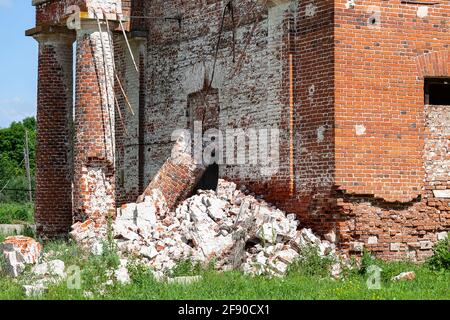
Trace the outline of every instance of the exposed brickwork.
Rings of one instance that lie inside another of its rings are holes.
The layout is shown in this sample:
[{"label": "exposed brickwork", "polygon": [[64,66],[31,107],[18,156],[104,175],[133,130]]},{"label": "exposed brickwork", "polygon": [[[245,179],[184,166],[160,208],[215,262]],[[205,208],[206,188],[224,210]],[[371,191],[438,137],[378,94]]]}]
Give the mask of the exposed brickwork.
[{"label": "exposed brickwork", "polygon": [[171,210],[175,209],[177,205],[189,197],[205,171],[205,167],[201,163],[197,163],[193,158],[189,150],[191,142],[187,135],[181,135],[176,142],[171,155],[166,161],[160,170],[155,176],[138,201],[143,201],[146,196],[151,196],[155,193],[163,196],[168,208]]},{"label": "exposed brickwork", "polygon": [[[143,113],[142,84],[145,72],[143,57],[146,42],[142,39],[129,39],[130,46],[136,61],[139,72],[135,68],[130,54],[124,39],[122,35],[115,35],[115,53],[116,69],[119,75],[120,83],[123,87],[126,93],[130,107],[122,93],[118,80],[115,83],[115,91],[117,94],[118,106],[116,106],[116,160],[116,177],[117,183],[116,194],[116,198],[118,205],[134,202],[143,191],[143,187],[140,187],[139,178],[140,173],[143,169],[143,161],[140,160],[143,155],[140,151],[140,138],[142,134],[141,129],[142,122],[140,120]],[[121,109],[119,113],[117,107]]]},{"label": "exposed brickwork", "polygon": [[[76,220],[84,220],[88,218],[105,218],[108,214],[115,215],[115,210],[115,127],[112,52],[107,32],[100,32],[96,23],[90,22],[77,32],[76,96],[75,113],[75,149],[74,210]],[[102,25],[104,31],[106,26]]]},{"label": "exposed brickwork", "polygon": [[57,1],[53,0],[42,3],[36,6],[36,23],[38,26],[45,25],[63,25],[67,16],[67,10],[70,6],[75,5],[79,7],[81,12],[87,10],[86,4],[86,0],[63,0]]},{"label": "exposed brickwork", "polygon": [[[220,176],[248,187],[287,211],[297,213],[303,225],[312,227],[320,234],[336,230],[343,250],[357,253],[365,246],[381,257],[392,259],[409,258],[422,260],[428,255],[438,233],[449,230],[449,198],[442,197],[449,188],[449,106],[424,106],[424,77],[450,77],[450,60],[448,24],[450,4],[429,5],[407,4],[400,1],[361,0],[352,5],[348,0],[275,1],[233,0],[233,11],[226,10],[227,1],[181,1],[96,0],[87,2],[90,9],[101,5],[108,12],[136,16],[147,15],[152,19],[132,18],[126,29],[132,31],[148,31],[147,41],[131,40],[131,47],[140,71],[135,70],[121,33],[114,35],[114,49],[117,71],[135,113],[131,113],[117,83],[114,85],[119,107],[113,115],[111,104],[106,103],[114,129],[108,132],[99,118],[108,94],[99,92],[102,85],[102,66],[94,73],[92,58],[100,53],[96,32],[78,32],[77,128],[75,196],[75,210],[89,216],[94,211],[113,211],[115,201],[119,204],[133,200],[151,180],[146,195],[157,189],[165,196],[172,207],[192,190],[201,172],[190,166],[193,162],[175,163],[171,157],[173,131],[192,127],[192,121],[207,115],[204,124],[208,129],[212,123],[223,131],[232,128],[245,130],[279,128],[279,168],[270,175],[263,175],[255,146],[246,147],[247,163],[220,165]],[[46,19],[56,24],[57,3],[38,7],[39,24]],[[210,104],[219,111],[199,113]],[[183,17],[180,24],[175,17]],[[105,176],[107,183],[100,183]]]},{"label": "exposed brickwork", "polygon": [[38,233],[42,236],[55,237],[67,234],[72,223],[72,178],[73,166],[71,137],[72,113],[72,44],[75,39],[75,35],[53,34],[40,34],[34,38],[39,42],[38,79],[37,137],[36,196],[36,210],[35,217]]},{"label": "exposed brickwork", "polygon": [[[450,76],[448,60],[448,16],[450,12],[450,5],[446,2],[436,6],[427,6],[428,16],[419,17],[419,5],[403,4],[398,1],[358,1],[355,7],[347,9],[344,0],[335,1],[335,59],[336,185],[346,194],[338,204],[346,215],[340,230],[343,243],[362,242],[385,258],[402,258],[406,256],[421,260],[429,253],[428,241],[436,241],[436,232],[449,229],[449,199],[434,200],[430,188],[448,188],[447,181],[442,185],[442,170],[448,181],[448,165],[444,164],[448,156],[448,128],[436,121],[437,113],[444,117],[448,110],[424,107],[424,76]],[[368,237],[378,237],[378,244],[368,245]],[[373,196],[356,200],[351,194]],[[373,25],[370,19],[372,15],[376,20]],[[372,11],[371,5],[380,6]]]},{"label": "exposed brickwork", "polygon": [[289,50],[294,53],[295,73],[295,154],[296,194],[284,203],[283,207],[299,214],[303,223],[311,226],[319,232],[325,233],[332,229],[334,220],[333,212],[330,208],[333,199],[331,195],[334,184],[335,156],[334,147],[334,36],[333,21],[334,9],[331,1],[324,0],[309,2],[302,2],[299,6],[296,16],[296,23],[291,29],[295,30],[291,36],[295,45]]},{"label": "exposed brickwork", "polygon": [[[147,105],[145,117],[146,173],[148,182],[158,171],[171,151],[171,135],[174,130],[187,127],[188,97],[201,91],[212,81],[212,89],[218,90],[220,107],[219,128],[224,132],[226,128],[271,128],[285,121],[283,115],[287,107],[280,101],[280,86],[283,76],[280,72],[282,65],[279,51],[282,44],[282,36],[280,22],[283,18],[284,10],[275,10],[271,12],[270,38],[268,35],[268,11],[261,6],[255,6],[253,1],[241,1],[235,7],[235,20],[241,23],[236,27],[235,48],[235,62],[233,62],[231,14],[226,14],[223,34],[213,79],[211,79],[216,48],[225,2],[217,1],[202,4],[178,1],[155,1],[147,5],[146,14],[163,17],[174,17],[183,12],[184,16],[181,29],[176,21],[149,20],[148,65],[148,84]],[[242,166],[231,165],[221,167],[221,176],[248,184],[252,183],[270,183],[270,178],[261,176],[259,167],[246,164]],[[286,177],[279,176],[278,187],[284,187]],[[287,164],[284,158],[280,169],[287,173]]]}]

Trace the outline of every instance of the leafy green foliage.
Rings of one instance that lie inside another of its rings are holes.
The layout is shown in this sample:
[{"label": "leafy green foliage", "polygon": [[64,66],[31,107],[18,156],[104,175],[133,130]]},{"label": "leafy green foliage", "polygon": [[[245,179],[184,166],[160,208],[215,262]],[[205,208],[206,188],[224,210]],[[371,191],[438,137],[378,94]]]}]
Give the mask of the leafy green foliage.
[{"label": "leafy green foliage", "polygon": [[358,273],[361,275],[366,275],[370,266],[374,265],[378,265],[376,260],[369,251],[365,250],[364,249],[361,259],[360,266],[358,270]]},{"label": "leafy green foliage", "polygon": [[0,203],[0,224],[10,224],[26,222],[29,223],[33,223],[34,204],[24,203],[26,204],[18,203]]},{"label": "leafy green foliage", "polygon": [[[103,257],[94,257],[71,242],[48,242],[44,249],[46,253],[53,252],[52,259],[62,259],[67,267],[77,265],[81,271],[81,289],[70,289],[65,281],[50,287],[48,292],[41,298],[47,300],[83,300],[88,298],[83,293],[92,292],[92,299],[143,300],[187,299],[200,300],[223,299],[251,300],[270,299],[316,300],[321,299],[355,299],[359,300],[404,299],[450,299],[448,288],[450,281],[450,272],[438,272],[431,270],[426,266],[403,262],[385,262],[373,259],[383,270],[383,280],[380,290],[370,290],[367,286],[367,277],[356,272],[343,279],[337,281],[307,268],[302,270],[300,261],[297,269],[292,268],[285,278],[249,277],[238,271],[219,273],[208,267],[201,267],[185,261],[176,268],[174,275],[202,275],[202,280],[191,285],[170,284],[156,281],[149,268],[132,259],[129,260],[128,268],[132,283],[127,285],[116,284],[104,287],[103,284],[109,279],[106,275],[108,264]],[[26,299],[21,284],[29,283],[29,275],[24,274],[16,281],[0,273],[0,299]],[[418,277],[413,281],[393,282],[389,278],[403,271],[414,271]],[[303,266],[319,265],[325,270],[327,265],[317,261],[316,253],[312,251],[307,255],[313,258],[303,260]]]},{"label": "leafy green foliage", "polygon": [[106,262],[106,266],[110,268],[116,268],[120,263],[120,259],[118,253],[118,249],[115,241],[114,240],[113,229],[112,225],[113,221],[111,216],[108,216],[107,233],[107,239],[102,244],[103,251],[102,256],[103,260]]},{"label": "leafy green foliage", "polygon": [[427,260],[427,265],[433,270],[450,270],[450,232],[445,239],[440,241],[434,246],[433,251],[433,256]]},{"label": "leafy green foliage", "polygon": [[[194,263],[190,260],[186,260],[181,262],[172,270],[171,275],[171,276],[175,277],[186,276],[196,276],[201,274],[204,270],[204,269],[200,263]],[[209,269],[213,268],[212,264],[209,268]]]},{"label": "leafy green foliage", "polygon": [[290,273],[296,273],[308,276],[315,276],[324,277],[329,275],[331,266],[335,260],[329,257],[322,257],[319,255],[319,251],[318,247],[314,246],[308,246],[302,249],[299,259],[290,267]]},{"label": "leafy green foliage", "polygon": [[[34,117],[24,119],[22,122],[13,122],[9,128],[0,129],[0,191],[7,185],[7,189],[28,189],[28,185],[26,175],[25,166],[23,162],[25,142],[25,131],[27,131],[29,140],[30,164],[31,174],[34,178],[35,166],[36,144],[36,121]],[[0,202],[26,202],[28,195],[27,191],[7,190],[3,190],[0,194]],[[34,181],[32,181],[32,188],[34,188]]]}]

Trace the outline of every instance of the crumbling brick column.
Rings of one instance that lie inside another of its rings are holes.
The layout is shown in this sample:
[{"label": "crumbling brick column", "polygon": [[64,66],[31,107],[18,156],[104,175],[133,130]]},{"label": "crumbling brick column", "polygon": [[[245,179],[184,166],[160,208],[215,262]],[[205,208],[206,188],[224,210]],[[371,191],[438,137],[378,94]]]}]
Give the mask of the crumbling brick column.
[{"label": "crumbling brick column", "polygon": [[73,168],[71,128],[72,124],[73,89],[72,70],[73,60],[72,45],[76,37],[72,34],[54,33],[41,33],[33,36],[39,43],[38,90],[37,120],[36,189],[36,211],[35,216],[37,231],[40,236],[52,238],[67,234],[72,223],[72,172]]},{"label": "crumbling brick column", "polygon": [[143,202],[147,196],[155,196],[162,197],[170,211],[175,209],[177,205],[188,198],[192,193],[195,187],[205,172],[205,167],[202,161],[196,161],[192,154],[190,133],[186,132],[181,132],[172,150],[171,156],[167,160],[159,171],[147,187],[142,195],[138,198],[138,202]]},{"label": "crumbling brick column", "polygon": [[91,219],[97,222],[104,222],[106,216],[115,214],[115,139],[114,135],[115,127],[114,107],[115,101],[114,93],[113,52],[105,24],[101,24],[101,33],[95,20],[88,20],[82,22],[81,30],[77,30],[76,86],[75,127],[75,145],[74,214],[75,220],[82,220]]}]

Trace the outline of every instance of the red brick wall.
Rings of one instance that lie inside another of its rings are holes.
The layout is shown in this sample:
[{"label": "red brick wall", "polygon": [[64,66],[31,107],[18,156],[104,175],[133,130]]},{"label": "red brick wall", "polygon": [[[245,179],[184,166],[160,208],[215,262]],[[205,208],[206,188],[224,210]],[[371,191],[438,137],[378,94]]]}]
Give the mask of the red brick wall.
[{"label": "red brick wall", "polygon": [[[428,6],[428,16],[421,18],[417,13],[419,5],[403,4],[398,1],[357,1],[355,8],[345,8],[345,0],[337,0],[335,4],[335,56],[336,178],[336,183],[342,194],[338,205],[343,209],[344,219],[340,229],[343,242],[349,244],[353,241],[362,243],[382,256],[388,258],[402,258],[406,256],[422,260],[429,252],[428,241],[436,241],[436,233],[449,229],[448,201],[435,206],[428,187],[429,182],[425,182],[424,160],[430,150],[424,148],[427,137],[426,118],[424,103],[424,76],[450,76],[448,61],[436,57],[448,57],[448,43],[450,39],[448,28],[449,3],[445,2],[435,6]],[[371,5],[379,6],[379,17],[375,25],[369,23]],[[443,153],[442,146],[433,151]],[[368,244],[369,236],[372,243],[377,239],[377,244]]]},{"label": "red brick wall", "polygon": [[38,76],[37,138],[36,203],[36,210],[35,217],[38,234],[47,237],[53,237],[66,235],[72,223],[72,173],[73,167],[71,135],[72,115],[72,47],[74,36],[60,34],[41,34],[35,37],[39,41]]},{"label": "red brick wall", "polygon": [[334,182],[334,170],[335,164],[334,143],[334,40],[333,19],[334,9],[331,1],[327,0],[310,2],[300,2],[297,19],[295,39],[295,85],[295,152],[296,192],[293,200],[289,201],[289,209],[300,214],[300,219],[304,225],[310,225],[320,232],[328,232],[331,227],[330,222],[332,218],[328,203]]},{"label": "red brick wall", "polygon": [[67,17],[66,11],[69,6],[74,5],[79,6],[81,11],[86,11],[86,0],[52,0],[36,6],[36,25],[55,25],[64,24]]},{"label": "red brick wall", "polygon": [[[318,232],[326,233],[335,228],[336,218],[334,210],[335,202],[333,195],[335,159],[334,146],[334,13],[333,1],[321,0],[312,2],[299,2],[296,10],[285,12],[283,21],[280,54],[282,66],[282,81],[279,87],[281,100],[284,106],[282,110],[282,120],[279,124],[282,134],[280,149],[281,169],[268,183],[254,182],[246,183],[254,191],[288,212],[296,213],[299,217],[302,225],[312,227]],[[290,139],[287,133],[290,129],[290,55],[292,55],[293,71],[292,87],[293,85],[293,136],[294,188],[292,194],[289,186],[291,179],[288,167],[289,163]]]},{"label": "red brick wall", "polygon": [[[145,102],[144,97],[145,93],[143,87],[145,75],[145,61],[144,57],[145,39],[129,39],[130,46],[139,71],[137,71],[132,61],[132,57],[122,34],[116,34],[114,37],[114,48],[116,69],[120,82],[115,80],[115,90],[118,103],[115,109],[116,114],[115,121],[116,153],[116,199],[118,206],[126,203],[135,202],[138,197],[143,191],[143,187],[140,176],[144,168],[143,153],[139,150],[145,147],[141,145],[141,137],[143,136],[142,127],[144,123],[143,118]],[[125,89],[126,96],[122,93],[121,86]]]}]

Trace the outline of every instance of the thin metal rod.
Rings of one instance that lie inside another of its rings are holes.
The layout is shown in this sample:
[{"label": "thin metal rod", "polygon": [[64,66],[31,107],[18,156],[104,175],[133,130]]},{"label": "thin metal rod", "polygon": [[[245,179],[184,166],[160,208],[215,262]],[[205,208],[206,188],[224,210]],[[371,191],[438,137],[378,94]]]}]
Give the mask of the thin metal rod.
[{"label": "thin metal rod", "polygon": [[118,101],[116,96],[114,96],[115,100],[115,104],[118,112],[119,117],[121,121],[122,126],[124,129],[125,135],[128,136],[128,131],[125,124],[123,119],[121,110],[120,109],[120,105]]},{"label": "thin metal rod", "polygon": [[[128,107],[130,111],[133,116],[135,115],[134,111],[128,98],[118,75],[116,71],[115,63],[114,59],[114,55],[113,53],[112,58],[113,72],[117,81],[118,84],[124,97]],[[112,39],[111,40],[109,25],[108,21],[107,21],[105,13],[104,14],[105,18],[107,27],[108,37],[110,41],[110,45],[112,49],[113,46]],[[98,17],[97,15],[97,19],[98,23],[99,23]],[[100,25],[100,23],[99,25],[99,29],[101,30]]]},{"label": "thin metal rod", "polygon": [[133,63],[137,72],[138,73],[139,73],[139,69],[135,60],[131,47],[129,43],[128,38],[126,34],[125,29],[122,22],[122,20],[119,16],[119,21],[125,40],[125,41],[127,45]]},{"label": "thin metal rod", "polygon": [[25,129],[25,146],[24,150],[25,156],[25,164],[27,177],[28,183],[28,188],[30,189],[29,196],[29,201],[30,203],[33,202],[33,195],[31,191],[32,187],[31,176],[30,164],[29,151],[29,147],[28,130]]},{"label": "thin metal rod", "polygon": [[[111,113],[110,109],[111,105],[110,103],[109,96],[108,83],[110,82],[111,78],[108,71],[107,64],[107,55],[103,39],[103,32],[101,27],[99,17],[95,11],[95,15],[97,22],[99,30],[99,34],[101,42],[103,58],[104,69],[106,98],[108,118],[111,144],[111,153],[113,161],[115,161],[115,151],[114,136],[111,119]],[[105,151],[108,155],[106,147],[106,142],[105,144]],[[104,129],[105,138],[106,140],[106,132]],[[113,92],[114,96],[114,88],[111,88]],[[103,105],[102,107],[102,117],[103,115]],[[112,64],[114,69],[114,61]],[[109,33],[107,33],[108,37],[109,39]],[[113,45],[110,42],[110,46]],[[110,47],[110,51],[112,48]],[[113,71],[115,74],[114,70]],[[100,88],[101,90],[101,85]]]}]

